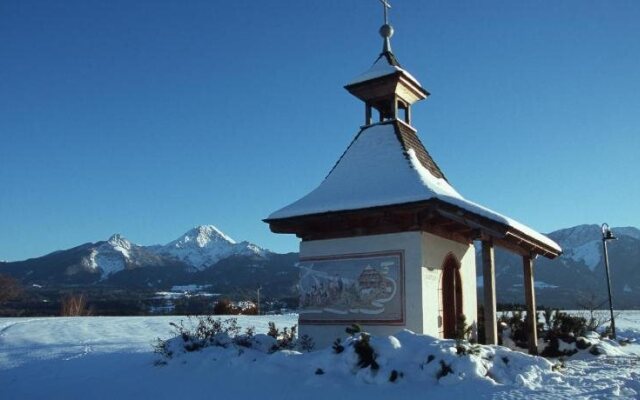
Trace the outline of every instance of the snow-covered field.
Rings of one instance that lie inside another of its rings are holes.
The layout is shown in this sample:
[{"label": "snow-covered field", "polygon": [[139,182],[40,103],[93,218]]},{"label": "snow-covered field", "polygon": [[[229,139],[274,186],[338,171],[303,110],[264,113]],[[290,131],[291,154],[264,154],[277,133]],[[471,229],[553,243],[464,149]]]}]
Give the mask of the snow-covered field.
[{"label": "snow-covered field", "polygon": [[[515,354],[504,348],[486,348],[493,360],[485,371],[472,355],[463,363],[451,354],[453,341],[440,341],[403,332],[394,338],[372,338],[372,345],[379,353],[380,371],[352,369],[352,355],[337,356],[329,349],[302,354],[288,351],[269,355],[250,349],[211,348],[174,357],[164,366],[153,365],[160,357],[153,353],[152,344],[156,338],[171,337],[169,322],[178,322],[180,317],[0,318],[0,399],[139,399],[150,398],[309,399],[342,398],[357,399],[411,399],[418,398],[441,399],[475,398],[514,399],[579,399],[640,398],[640,345],[634,344],[620,348],[623,352],[618,356],[582,356],[566,362],[567,368],[560,372],[552,372],[546,362]],[[297,315],[238,317],[241,326],[255,326],[257,332],[266,332],[268,321],[274,321],[279,328],[297,323]],[[640,341],[640,311],[625,311],[616,319],[619,335]],[[443,360],[452,360],[453,369],[460,372],[438,380],[429,371],[436,363],[411,364],[412,360],[427,358],[427,353],[435,351]],[[387,377],[392,368],[403,371],[401,378],[392,383]],[[502,362],[507,356],[510,362]]]}]

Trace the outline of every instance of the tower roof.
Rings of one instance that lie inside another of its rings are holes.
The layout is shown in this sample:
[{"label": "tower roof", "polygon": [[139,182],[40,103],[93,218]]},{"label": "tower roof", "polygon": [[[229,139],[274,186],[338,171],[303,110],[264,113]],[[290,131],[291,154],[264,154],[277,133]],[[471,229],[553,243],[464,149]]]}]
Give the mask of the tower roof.
[{"label": "tower roof", "polygon": [[389,75],[398,74],[402,75],[413,82],[417,86],[422,87],[419,81],[409,73],[409,72],[402,68],[394,54],[389,51],[380,54],[379,56],[370,68],[366,71],[352,79],[345,87],[348,87],[368,81],[384,77]]},{"label": "tower roof", "polygon": [[383,114],[383,118],[388,116],[397,106],[397,101],[401,100],[406,107],[429,96],[428,92],[423,88],[419,81],[401,66],[391,49],[390,40],[394,33],[394,29],[388,22],[387,10],[391,7],[386,0],[381,0],[384,11],[384,25],[380,28],[379,32],[383,39],[382,51],[376,60],[370,68],[350,81],[345,87],[349,92],[363,101],[369,106],[373,106]]}]

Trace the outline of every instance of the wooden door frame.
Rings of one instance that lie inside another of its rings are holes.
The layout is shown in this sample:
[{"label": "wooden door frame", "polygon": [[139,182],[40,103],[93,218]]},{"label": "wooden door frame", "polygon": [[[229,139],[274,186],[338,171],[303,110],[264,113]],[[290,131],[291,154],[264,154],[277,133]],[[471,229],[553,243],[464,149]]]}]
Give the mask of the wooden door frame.
[{"label": "wooden door frame", "polygon": [[461,267],[461,263],[454,254],[450,253],[443,260],[440,286],[442,307],[442,334],[444,338],[454,338],[459,318],[463,313],[463,307],[464,303],[463,294],[463,285],[460,271]]}]

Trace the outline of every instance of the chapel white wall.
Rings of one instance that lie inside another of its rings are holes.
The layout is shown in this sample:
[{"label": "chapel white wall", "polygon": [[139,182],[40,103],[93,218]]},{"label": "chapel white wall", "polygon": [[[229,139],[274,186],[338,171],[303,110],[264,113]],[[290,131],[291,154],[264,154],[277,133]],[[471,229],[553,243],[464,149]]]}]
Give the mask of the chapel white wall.
[{"label": "chapel white wall", "polygon": [[[423,253],[422,248],[423,242],[421,232],[404,232],[400,233],[311,241],[303,241],[300,245],[300,258],[307,258],[400,250],[404,251],[404,293],[405,325],[375,325],[361,324],[364,330],[375,335],[392,335],[405,328],[419,333],[423,333],[423,322],[422,303],[418,300],[422,298],[422,261]],[[327,347],[337,338],[342,338],[346,337],[345,328],[350,324],[346,323],[335,325],[317,325],[301,322],[299,328],[299,335],[307,334],[313,338],[317,348]]]},{"label": "chapel white wall", "polygon": [[449,254],[453,255],[460,263],[460,271],[463,290],[463,311],[469,325],[477,323],[477,303],[476,278],[475,247],[471,244],[465,244],[428,233],[422,231],[422,257],[423,261],[422,280],[424,289],[422,293],[422,305],[424,312],[423,331],[434,336],[443,337],[442,312],[442,294],[441,287],[444,262]]},{"label": "chapel white wall", "polygon": [[[476,274],[475,255],[474,246],[464,244],[424,232],[405,232],[400,233],[300,242],[300,258],[308,258],[400,250],[404,251],[405,319],[404,325],[362,325],[366,331],[376,335],[392,335],[405,328],[418,333],[423,333],[442,338],[442,313],[441,284],[443,263],[449,254],[454,255],[461,265],[460,270],[463,289],[463,311],[467,318],[467,323],[472,324],[477,321]],[[346,337],[345,329],[348,324],[324,325],[306,324],[302,322],[299,328],[300,335],[306,334],[314,338],[317,348],[328,346],[337,338]]]}]

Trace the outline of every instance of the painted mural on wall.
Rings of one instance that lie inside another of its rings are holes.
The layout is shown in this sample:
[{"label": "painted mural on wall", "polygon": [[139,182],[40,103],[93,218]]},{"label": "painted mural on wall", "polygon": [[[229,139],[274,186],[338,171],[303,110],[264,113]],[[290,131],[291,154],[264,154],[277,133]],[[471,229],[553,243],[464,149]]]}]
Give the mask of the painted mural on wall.
[{"label": "painted mural on wall", "polygon": [[301,260],[300,265],[300,322],[309,323],[363,322],[370,323],[400,323],[404,322],[403,297],[403,259],[401,251],[391,253],[374,253]]}]

